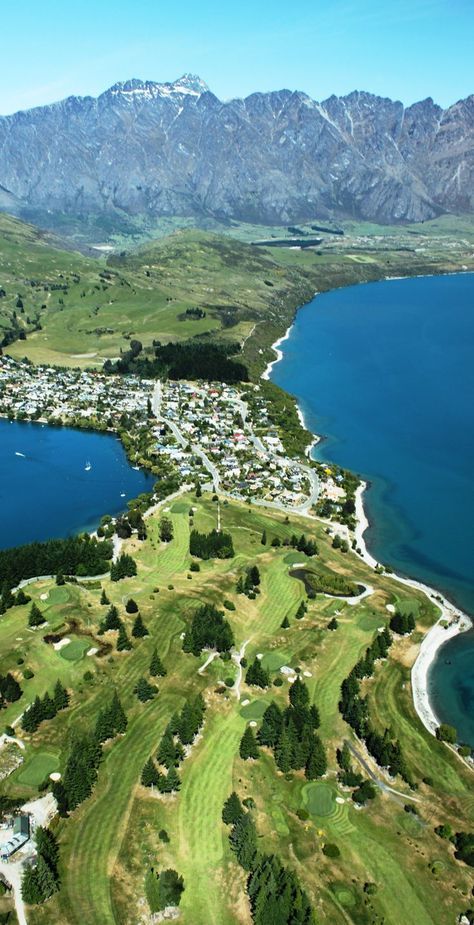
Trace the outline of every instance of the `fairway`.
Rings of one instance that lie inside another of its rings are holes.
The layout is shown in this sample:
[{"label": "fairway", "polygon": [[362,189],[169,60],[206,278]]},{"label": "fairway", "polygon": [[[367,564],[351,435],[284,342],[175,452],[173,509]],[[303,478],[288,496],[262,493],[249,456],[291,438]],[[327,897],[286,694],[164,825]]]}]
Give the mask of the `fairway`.
[{"label": "fairway", "polygon": [[287,652],[281,650],[265,653],[261,661],[262,667],[266,670],[273,672],[279,671],[281,667],[290,665],[291,657]]},{"label": "fairway", "polygon": [[257,720],[261,719],[270,701],[261,699],[253,701],[240,708],[240,715],[247,720]]}]

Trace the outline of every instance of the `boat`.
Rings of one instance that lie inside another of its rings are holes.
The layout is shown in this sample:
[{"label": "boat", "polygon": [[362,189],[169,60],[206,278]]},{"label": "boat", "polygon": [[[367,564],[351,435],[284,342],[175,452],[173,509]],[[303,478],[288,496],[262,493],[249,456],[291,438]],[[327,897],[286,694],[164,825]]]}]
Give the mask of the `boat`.
[{"label": "boat", "polygon": [[126,495],[125,491],[124,493],[123,491],[121,494],[120,492],[120,497],[124,498]]},{"label": "boat", "polygon": [[24,453],[17,451],[16,450],[15,455],[19,457],[26,458]]},{"label": "boat", "polygon": [[86,461],[85,467],[85,471],[90,471],[92,467],[91,463],[90,461]]}]

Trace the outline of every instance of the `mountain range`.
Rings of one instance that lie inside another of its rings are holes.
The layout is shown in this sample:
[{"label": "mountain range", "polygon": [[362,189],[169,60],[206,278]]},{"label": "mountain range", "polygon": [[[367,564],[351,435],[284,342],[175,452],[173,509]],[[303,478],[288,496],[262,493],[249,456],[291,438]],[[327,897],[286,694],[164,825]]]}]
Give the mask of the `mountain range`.
[{"label": "mountain range", "polygon": [[323,218],[358,218],[387,223],[418,222],[446,212],[467,213],[474,211],[474,94],[444,110],[429,98],[405,108],[402,103],[359,91],[317,102],[304,93],[285,90],[253,94],[245,98],[221,102],[198,76],[186,75],[173,83],[144,82],[136,79],[116,84],[97,98],[72,96],[60,102],[0,118],[0,208],[31,219],[37,213],[85,215],[119,216],[184,216],[274,224]]}]

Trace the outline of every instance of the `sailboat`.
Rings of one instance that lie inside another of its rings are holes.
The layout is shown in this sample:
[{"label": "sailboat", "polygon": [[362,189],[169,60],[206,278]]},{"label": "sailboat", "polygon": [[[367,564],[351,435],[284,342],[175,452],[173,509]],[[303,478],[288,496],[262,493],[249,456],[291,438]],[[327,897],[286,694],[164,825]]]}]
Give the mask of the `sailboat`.
[{"label": "sailboat", "polygon": [[90,471],[92,467],[91,463],[90,461],[86,461],[85,467],[85,471]]}]

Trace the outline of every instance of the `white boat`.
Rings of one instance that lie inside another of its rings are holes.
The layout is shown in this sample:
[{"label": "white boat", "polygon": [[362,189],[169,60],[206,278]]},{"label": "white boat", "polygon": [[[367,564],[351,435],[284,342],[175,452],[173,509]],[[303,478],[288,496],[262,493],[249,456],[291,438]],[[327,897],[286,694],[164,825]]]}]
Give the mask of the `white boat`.
[{"label": "white boat", "polygon": [[17,451],[16,450],[15,455],[19,457],[26,458],[24,453]]},{"label": "white boat", "polygon": [[126,494],[127,493],[124,492],[120,493],[120,497],[122,497],[122,498],[126,496]]},{"label": "white boat", "polygon": [[90,461],[86,461],[85,467],[85,471],[90,471],[92,467],[91,463]]}]

